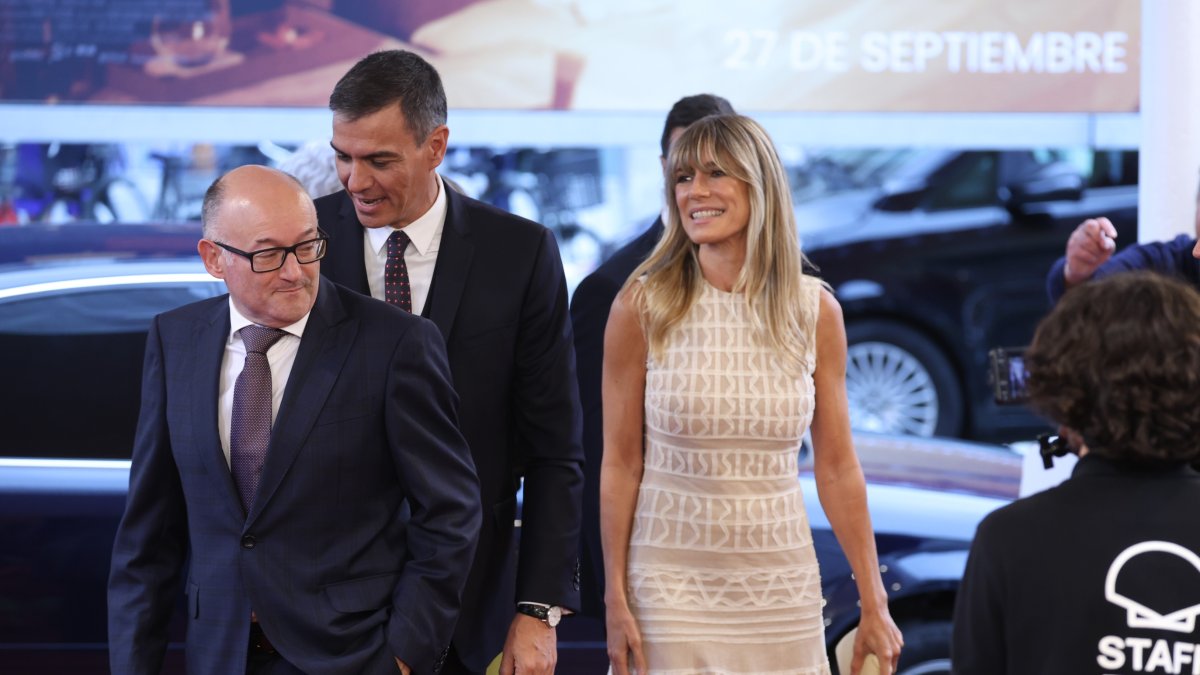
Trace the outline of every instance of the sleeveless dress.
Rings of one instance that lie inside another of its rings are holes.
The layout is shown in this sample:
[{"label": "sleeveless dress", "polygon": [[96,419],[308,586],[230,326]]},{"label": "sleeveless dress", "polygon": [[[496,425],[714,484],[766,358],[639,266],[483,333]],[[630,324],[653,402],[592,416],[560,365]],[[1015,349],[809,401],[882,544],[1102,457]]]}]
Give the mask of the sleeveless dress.
[{"label": "sleeveless dress", "polygon": [[[661,360],[648,358],[645,392],[645,459],[632,528],[628,568],[629,603],[641,630],[650,672],[659,675],[826,675],[830,672],[825,650],[821,583],[809,525],[798,480],[798,452],[814,408],[815,325],[808,327],[804,372],[787,371],[771,349],[755,342],[743,298],[707,285],[685,319],[670,332]],[[816,316],[821,284],[806,276],[804,298]]]}]

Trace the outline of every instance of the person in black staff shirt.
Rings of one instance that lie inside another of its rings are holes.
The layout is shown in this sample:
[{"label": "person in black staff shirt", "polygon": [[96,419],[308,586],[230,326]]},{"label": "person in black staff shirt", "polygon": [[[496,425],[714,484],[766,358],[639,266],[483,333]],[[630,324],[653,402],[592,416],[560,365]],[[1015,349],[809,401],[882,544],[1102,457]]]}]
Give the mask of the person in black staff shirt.
[{"label": "person in black staff shirt", "polygon": [[[583,614],[604,617],[604,572],[599,529],[599,479],[603,445],[601,399],[601,381],[604,335],[611,306],[619,290],[636,267],[645,260],[658,242],[664,229],[661,213],[646,230],[615,253],[581,282],[572,297],[570,311],[574,332],[580,400],[583,411],[583,444],[586,457],[581,546],[581,601]],[[673,105],[666,119],[660,142],[660,162],[664,163],[671,143],[691,124],[709,115],[735,113],[732,105],[724,98],[709,93],[683,97]]]},{"label": "person in black staff shirt", "polygon": [[1194,673],[1200,660],[1200,531],[1195,522],[1200,509],[1200,475],[1188,465],[1200,456],[1196,425],[1200,408],[1200,294],[1182,282],[1149,272],[1133,272],[1081,285],[1066,294],[1040,326],[1025,357],[1031,405],[1063,426],[1060,430],[1081,457],[1069,480],[1057,487],[1017,501],[991,514],[979,525],[955,608],[952,652],[954,673],[961,675],[1082,675],[1090,673]]},{"label": "person in black staff shirt", "polygon": [[[563,268],[554,236],[547,228],[456,193],[435,173],[446,152],[449,135],[446,98],[438,71],[415,53],[394,50],[372,53],[353,66],[336,85],[330,99],[335,160],[344,190],[316,201],[318,218],[331,243],[321,272],[334,281],[432,319],[445,340],[454,386],[460,398],[459,421],[474,458],[485,513],[475,560],[463,594],[461,613],[443,673],[481,673],[503,648],[502,673],[551,674],[557,661],[556,626],[561,615],[578,609],[578,550],[583,457],[573,348]],[[518,489],[524,479],[524,496],[519,551],[514,533]]]}]

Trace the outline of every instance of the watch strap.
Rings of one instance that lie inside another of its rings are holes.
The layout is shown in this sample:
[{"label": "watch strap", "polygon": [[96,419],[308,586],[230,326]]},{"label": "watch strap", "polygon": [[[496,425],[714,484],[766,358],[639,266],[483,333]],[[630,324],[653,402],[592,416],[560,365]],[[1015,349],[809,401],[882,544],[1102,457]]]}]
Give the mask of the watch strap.
[{"label": "watch strap", "polygon": [[518,603],[516,608],[518,613],[533,617],[544,622],[551,627],[556,626],[562,615],[560,608],[533,603]]},{"label": "watch strap", "polygon": [[549,612],[549,606],[530,603],[518,603],[516,608],[518,613],[524,614],[545,621],[547,620]]}]

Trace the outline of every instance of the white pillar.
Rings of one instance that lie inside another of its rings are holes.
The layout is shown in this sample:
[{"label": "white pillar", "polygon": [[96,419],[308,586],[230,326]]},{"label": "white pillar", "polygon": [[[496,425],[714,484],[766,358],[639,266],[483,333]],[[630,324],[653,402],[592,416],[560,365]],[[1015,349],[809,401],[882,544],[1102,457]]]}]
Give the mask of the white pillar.
[{"label": "white pillar", "polygon": [[1142,0],[1140,121],[1141,139],[1139,166],[1139,241],[1169,240],[1179,233],[1194,233],[1197,191],[1200,184],[1200,39],[1200,0]]}]

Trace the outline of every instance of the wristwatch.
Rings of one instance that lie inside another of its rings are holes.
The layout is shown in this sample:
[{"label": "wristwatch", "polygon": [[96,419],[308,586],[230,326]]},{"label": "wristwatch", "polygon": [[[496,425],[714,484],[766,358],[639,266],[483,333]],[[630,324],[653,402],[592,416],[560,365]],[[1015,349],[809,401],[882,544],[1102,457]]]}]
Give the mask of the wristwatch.
[{"label": "wristwatch", "polygon": [[527,603],[518,603],[516,612],[536,618],[542,621],[552,628],[556,627],[560,623],[562,616],[562,608],[558,606],[545,606]]}]

